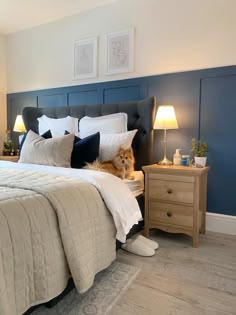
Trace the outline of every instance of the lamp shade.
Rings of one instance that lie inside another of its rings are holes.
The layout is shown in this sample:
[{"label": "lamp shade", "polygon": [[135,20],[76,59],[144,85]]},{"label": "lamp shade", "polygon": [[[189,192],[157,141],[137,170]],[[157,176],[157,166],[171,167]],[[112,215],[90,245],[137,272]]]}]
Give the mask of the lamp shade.
[{"label": "lamp shade", "polygon": [[14,126],[13,131],[16,132],[25,132],[26,130],[23,120],[22,115],[17,115]]},{"label": "lamp shade", "polygon": [[154,129],[166,129],[164,130],[171,129],[178,129],[178,125],[175,113],[174,107],[171,105],[163,105],[159,106],[157,111],[156,118],[154,124]]}]

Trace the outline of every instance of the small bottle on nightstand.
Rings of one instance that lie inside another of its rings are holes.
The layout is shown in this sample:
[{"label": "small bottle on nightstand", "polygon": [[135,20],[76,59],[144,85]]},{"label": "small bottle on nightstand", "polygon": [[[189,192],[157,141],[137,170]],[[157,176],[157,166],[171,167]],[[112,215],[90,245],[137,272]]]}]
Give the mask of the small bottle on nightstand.
[{"label": "small bottle on nightstand", "polygon": [[176,151],[173,157],[173,165],[181,165],[181,161],[182,155],[181,157],[180,150],[182,149],[176,149]]}]

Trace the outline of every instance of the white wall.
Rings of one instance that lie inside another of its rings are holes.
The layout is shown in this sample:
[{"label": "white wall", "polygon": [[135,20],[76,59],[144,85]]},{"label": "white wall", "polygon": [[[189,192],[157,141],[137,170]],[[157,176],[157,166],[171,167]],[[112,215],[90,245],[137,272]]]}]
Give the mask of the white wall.
[{"label": "white wall", "polygon": [[[112,4],[85,12],[80,15],[70,17],[14,34],[8,36],[7,52],[8,58],[8,92],[13,92],[81,84],[101,81],[112,80],[188,70],[216,67],[236,64],[236,42],[235,38],[236,22],[235,16],[236,8],[236,0],[120,0]],[[108,32],[123,30],[135,26],[135,73],[109,76],[104,76],[105,64],[105,40],[104,35]],[[99,36],[99,70],[97,79],[73,80],[73,41],[91,36]]]},{"label": "white wall", "polygon": [[6,134],[5,132],[7,127],[6,110],[6,91],[7,87],[6,86],[6,37],[0,34],[0,156],[2,153],[2,144],[6,139]]}]

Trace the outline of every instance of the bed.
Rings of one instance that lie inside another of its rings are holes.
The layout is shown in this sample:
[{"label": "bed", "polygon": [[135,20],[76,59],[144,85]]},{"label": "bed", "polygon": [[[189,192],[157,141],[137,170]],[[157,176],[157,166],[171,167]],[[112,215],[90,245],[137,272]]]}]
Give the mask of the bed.
[{"label": "bed", "polygon": [[[49,301],[59,295],[65,288],[71,275],[79,292],[84,292],[90,288],[97,272],[109,266],[115,258],[116,238],[123,242],[126,235],[134,224],[138,222],[140,215],[136,200],[121,180],[111,175],[89,170],[80,170],[24,163],[0,162],[0,246],[1,250],[0,263],[0,315],[18,315],[23,313],[32,306]],[[69,115],[80,119],[85,116],[96,117],[121,112],[128,113],[128,130],[138,129],[133,142],[133,148],[136,160],[136,169],[140,170],[142,165],[152,163],[153,131],[153,124],[156,112],[156,106],[155,97],[141,101],[112,104],[40,108],[24,107],[23,116],[27,130],[38,132],[38,123],[37,119],[43,115],[59,119]]]}]

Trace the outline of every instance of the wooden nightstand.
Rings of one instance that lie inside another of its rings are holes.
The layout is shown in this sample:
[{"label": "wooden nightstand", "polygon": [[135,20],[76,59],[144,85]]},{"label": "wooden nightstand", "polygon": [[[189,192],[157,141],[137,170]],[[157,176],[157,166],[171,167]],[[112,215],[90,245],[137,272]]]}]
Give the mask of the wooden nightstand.
[{"label": "wooden nightstand", "polygon": [[207,174],[210,167],[199,168],[180,166],[163,166],[155,164],[155,165],[144,166],[143,169],[145,173],[145,228],[144,232],[147,237],[149,234],[149,229],[156,228],[169,232],[176,233],[183,233],[189,235],[193,238],[193,247],[198,247],[199,243],[199,232],[205,233],[206,217],[206,203],[207,181]]},{"label": "wooden nightstand", "polygon": [[0,156],[0,160],[9,161],[14,162],[18,162],[19,156]]}]

